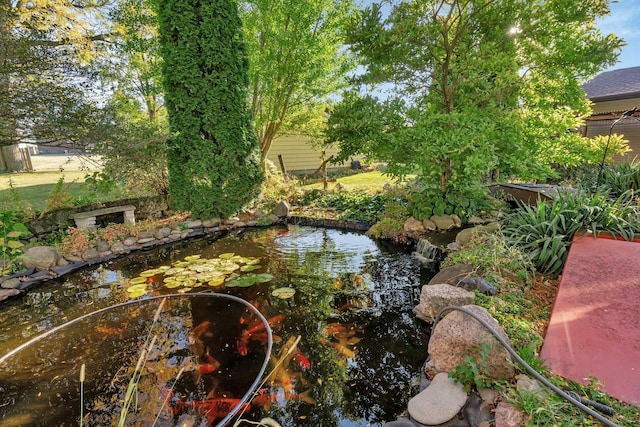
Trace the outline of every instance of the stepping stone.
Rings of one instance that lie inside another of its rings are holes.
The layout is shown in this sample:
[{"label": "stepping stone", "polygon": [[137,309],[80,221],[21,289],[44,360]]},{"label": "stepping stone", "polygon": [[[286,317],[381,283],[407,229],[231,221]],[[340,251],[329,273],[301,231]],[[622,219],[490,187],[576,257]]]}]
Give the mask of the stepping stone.
[{"label": "stepping stone", "polygon": [[417,395],[412,398],[408,404],[408,411],[412,419],[424,425],[438,425],[450,420],[462,409],[467,400],[467,394],[464,390],[462,384],[456,384],[452,378],[449,378],[447,373],[440,373],[434,377],[430,385]]}]

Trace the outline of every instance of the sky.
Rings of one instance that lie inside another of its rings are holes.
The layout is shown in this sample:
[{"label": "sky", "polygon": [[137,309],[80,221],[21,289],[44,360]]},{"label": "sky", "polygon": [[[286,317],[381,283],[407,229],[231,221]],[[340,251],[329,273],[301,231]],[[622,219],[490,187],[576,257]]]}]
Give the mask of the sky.
[{"label": "sky", "polygon": [[611,14],[598,21],[598,27],[604,33],[613,33],[624,39],[628,43],[623,48],[618,60],[617,64],[607,69],[610,70],[640,66],[640,24],[640,0],[611,0],[610,3]]}]

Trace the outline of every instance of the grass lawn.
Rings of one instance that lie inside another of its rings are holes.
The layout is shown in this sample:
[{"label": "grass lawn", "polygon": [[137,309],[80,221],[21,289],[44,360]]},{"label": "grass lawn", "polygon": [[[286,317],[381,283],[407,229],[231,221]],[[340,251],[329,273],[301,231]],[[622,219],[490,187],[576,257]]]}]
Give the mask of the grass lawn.
[{"label": "grass lawn", "polygon": [[[370,193],[375,193],[381,190],[386,183],[394,184],[394,180],[391,176],[387,175],[380,171],[374,171],[370,172],[366,172],[356,173],[339,177],[334,181],[328,183],[328,189],[331,190],[340,182],[344,187],[345,191],[349,192],[356,191],[362,191]],[[306,189],[322,189],[323,185],[322,182],[317,182],[302,186]]]},{"label": "grass lawn", "polygon": [[0,173],[0,209],[7,210],[17,210],[24,207],[27,203],[37,210],[43,210],[47,205],[47,201],[59,180],[63,177],[65,185],[64,191],[69,193],[72,198],[93,196],[95,194],[82,186],[86,175],[99,170],[99,166],[95,163],[100,160],[96,158],[90,159],[78,156],[58,155],[38,155],[32,157],[32,162],[35,172]]}]

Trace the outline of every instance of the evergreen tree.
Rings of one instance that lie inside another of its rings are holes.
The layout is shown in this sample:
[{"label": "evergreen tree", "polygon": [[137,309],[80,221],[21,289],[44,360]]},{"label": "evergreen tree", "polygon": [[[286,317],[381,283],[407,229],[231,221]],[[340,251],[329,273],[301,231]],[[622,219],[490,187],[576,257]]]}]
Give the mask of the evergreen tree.
[{"label": "evergreen tree", "polygon": [[228,217],[258,194],[262,180],[259,146],[248,106],[248,67],[237,3],[233,0],[163,0],[157,2],[166,104],[172,135],[168,143],[169,194],[171,207],[177,210],[190,210],[194,216],[206,218],[217,215]]}]

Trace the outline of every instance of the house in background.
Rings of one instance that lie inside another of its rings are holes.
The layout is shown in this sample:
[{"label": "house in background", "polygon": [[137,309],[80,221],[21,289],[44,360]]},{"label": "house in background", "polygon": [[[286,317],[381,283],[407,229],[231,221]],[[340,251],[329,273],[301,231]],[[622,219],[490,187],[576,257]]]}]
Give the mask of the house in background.
[{"label": "house in background", "polygon": [[[290,134],[280,136],[275,139],[267,155],[267,159],[272,162],[280,171],[280,161],[278,156],[281,156],[285,167],[288,173],[297,174],[299,175],[312,173],[318,169],[326,158],[333,155],[337,155],[338,151],[337,147],[322,148],[313,146],[311,139],[303,135]],[[351,161],[337,165],[333,164],[327,164],[327,170],[331,171],[353,167]],[[361,157],[352,160],[362,161]]]},{"label": "house in background", "polygon": [[[623,136],[628,140],[631,151],[622,156],[616,156],[613,162],[619,162],[625,160],[632,160],[636,157],[640,160],[640,66],[603,72],[582,86],[588,98],[593,103],[591,116],[586,118],[582,136],[591,137],[599,135],[608,136],[614,122],[621,118],[614,126],[612,132]],[[623,115],[636,107],[639,111],[627,117]]]}]

